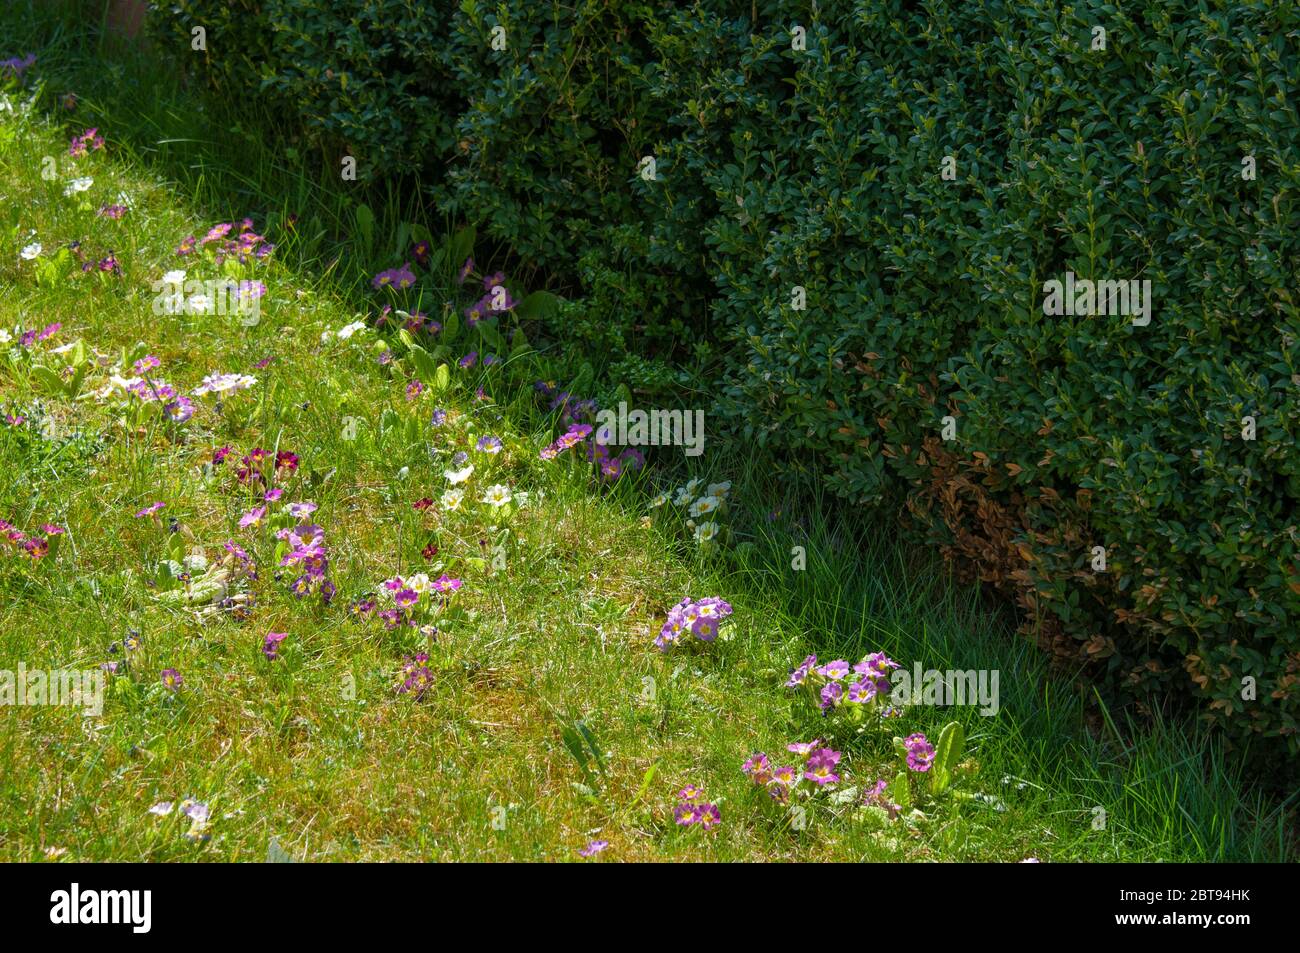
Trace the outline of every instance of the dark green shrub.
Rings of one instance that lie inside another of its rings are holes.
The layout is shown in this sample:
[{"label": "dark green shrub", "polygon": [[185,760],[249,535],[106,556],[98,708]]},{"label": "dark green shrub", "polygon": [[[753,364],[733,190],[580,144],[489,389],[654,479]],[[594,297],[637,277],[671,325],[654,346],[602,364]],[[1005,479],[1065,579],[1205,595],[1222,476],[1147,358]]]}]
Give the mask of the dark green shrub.
[{"label": "dark green shrub", "polygon": [[[818,469],[846,497],[877,502],[904,494],[921,530],[990,581],[1016,593],[1046,642],[1105,667],[1122,685],[1200,697],[1210,715],[1295,743],[1300,696],[1300,573],[1297,569],[1297,283],[1300,261],[1300,154],[1297,150],[1295,9],[1273,3],[1143,3],[1130,11],[986,0],[924,5],[871,2],[827,5],[818,19],[797,4],[763,4],[760,30],[694,8],[664,21],[655,34],[654,95],[692,117],[657,148],[665,186],[713,204],[706,222],[679,221],[665,198],[653,219],[656,239],[688,257],[705,253],[718,285],[713,317],[733,346],[720,404],[748,435]],[[1092,279],[1150,279],[1155,313],[1146,327],[1121,316],[1046,316],[1043,285],[1068,271]],[[794,285],[807,288],[807,311],[790,308]],[[807,29],[807,51],[792,50],[793,24]],[[1106,49],[1090,49],[1094,24],[1107,29]],[[956,440],[940,440],[943,416],[955,417]],[[1106,571],[1093,571],[1093,546],[1105,547]],[[955,181],[940,177],[945,155],[956,158]],[[1255,417],[1256,440],[1242,440],[1245,416]],[[1242,179],[1245,156],[1254,156],[1257,179]]]},{"label": "dark green shrub", "polygon": [[[500,3],[364,0],[324,3],[312,0],[178,0],[154,5],[150,30],[180,63],[202,61],[214,84],[231,96],[256,94],[278,111],[299,117],[337,167],[345,153],[357,159],[357,179],[409,172],[439,211],[476,223],[481,234],[502,242],[531,267],[542,269],[554,291],[583,291],[588,319],[565,328],[595,352],[668,347],[692,309],[703,313],[701,298],[684,294],[671,279],[681,266],[676,261],[648,262],[646,238],[639,226],[642,199],[629,186],[656,130],[665,128],[673,106],[653,118],[646,111],[657,103],[644,94],[640,76],[649,56],[643,24],[668,15],[670,0],[610,4],[601,0],[568,3],[509,0]],[[192,29],[206,29],[206,54],[192,51]],[[492,46],[497,28],[506,48]]]},{"label": "dark green shrub", "polygon": [[[792,466],[813,467],[846,500],[906,507],[911,531],[940,545],[968,571],[1014,595],[1034,632],[1057,652],[1089,661],[1128,693],[1198,699],[1208,716],[1300,748],[1300,574],[1296,517],[1300,228],[1297,9],[1274,0],[1143,0],[1124,9],[1030,0],[934,2],[750,2],[459,5],[350,1],[309,13],[306,0],[258,3],[255,14],[211,0],[188,0],[167,24],[182,32],[201,19],[253,37],[227,62],[209,45],[218,82],[257,82],[321,133],[382,157],[378,167],[419,168],[430,196],[584,296],[560,311],[578,349],[664,357],[670,347],[711,370],[718,414]],[[1069,272],[1090,280],[1150,280],[1154,304],[1150,324],[1135,326],[1127,315],[1044,315],[1044,284]],[[485,35],[504,23],[509,55],[491,51]],[[644,155],[658,164],[653,182],[636,175]],[[792,308],[793,287],[806,289],[807,309]],[[331,87],[325,69],[357,78]],[[1254,417],[1255,440],[1242,439],[1244,417]],[[1096,546],[1105,547],[1106,570],[1093,569]],[[1094,27],[1106,29],[1105,49],[1093,49]],[[943,439],[944,416],[954,419],[956,439]],[[1257,178],[1243,179],[1244,158],[1253,157]]]}]

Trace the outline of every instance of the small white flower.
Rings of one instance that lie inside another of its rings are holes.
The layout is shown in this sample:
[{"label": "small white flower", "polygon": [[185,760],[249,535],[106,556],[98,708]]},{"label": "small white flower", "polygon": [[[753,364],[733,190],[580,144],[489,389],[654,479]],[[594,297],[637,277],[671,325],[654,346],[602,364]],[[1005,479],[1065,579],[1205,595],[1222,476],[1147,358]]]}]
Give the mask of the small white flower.
[{"label": "small white flower", "polygon": [[73,179],[64,190],[64,196],[70,196],[88,190],[93,184],[93,178],[87,176]]},{"label": "small white flower", "polygon": [[39,256],[43,250],[43,246],[38,242],[33,242],[22,249],[19,256],[24,260],[32,260]]},{"label": "small white flower", "polygon": [[186,276],[186,271],[183,269],[168,271],[162,277],[162,283],[169,285],[180,285],[184,283]]},{"label": "small white flower", "polygon": [[159,816],[165,816],[171,813],[174,807],[173,802],[158,802],[149,808],[149,813]]},{"label": "small white flower", "polygon": [[667,504],[670,500],[670,494],[667,492],[662,492],[653,499],[649,504],[651,508],[659,508]]},{"label": "small white flower", "polygon": [[694,536],[697,542],[702,544],[710,542],[718,535],[718,524],[715,522],[705,522],[696,527]]},{"label": "small white flower", "polygon": [[446,490],[442,495],[441,500],[441,505],[445,511],[454,511],[459,508],[464,498],[464,490],[454,488]]},{"label": "small white flower", "polygon": [[343,327],[336,332],[336,337],[340,340],[347,340],[356,333],[365,329],[366,325],[364,321],[357,321]]},{"label": "small white flower", "polygon": [[705,491],[705,495],[718,498],[723,499],[728,495],[732,485],[732,481],[726,481],[721,483],[709,484]]},{"label": "small white flower", "polygon": [[56,354],[63,354],[72,350],[76,347],[78,342],[73,341],[54,349],[49,353]]},{"label": "small white flower", "polygon": [[0,328],[0,344],[9,342],[12,338],[11,333],[6,329]]},{"label": "small white flower", "polygon": [[716,510],[721,502],[718,498],[711,496],[704,496],[696,500],[690,508],[689,513],[690,517],[696,517],[708,514]]},{"label": "small white flower", "polygon": [[424,573],[418,573],[406,579],[407,587],[418,594],[423,594],[429,592],[431,588],[431,581],[428,575]]},{"label": "small white flower", "polygon": [[474,467],[472,463],[467,463],[464,468],[457,470],[449,469],[444,472],[449,482],[453,484],[459,484],[466,481],[474,471]]},{"label": "small white flower", "polygon": [[689,480],[683,489],[684,492],[693,496],[696,494],[704,480],[698,478],[694,478]]},{"label": "small white flower", "polygon": [[497,484],[488,488],[485,493],[481,502],[497,507],[504,505],[510,502],[512,497],[508,488],[502,484]]},{"label": "small white flower", "polygon": [[193,294],[188,300],[187,307],[192,313],[203,314],[211,313],[213,309],[213,301],[211,297],[205,294]]},{"label": "small white flower", "polygon": [[692,501],[694,494],[685,487],[677,489],[676,495],[673,502],[678,507],[686,505]]}]

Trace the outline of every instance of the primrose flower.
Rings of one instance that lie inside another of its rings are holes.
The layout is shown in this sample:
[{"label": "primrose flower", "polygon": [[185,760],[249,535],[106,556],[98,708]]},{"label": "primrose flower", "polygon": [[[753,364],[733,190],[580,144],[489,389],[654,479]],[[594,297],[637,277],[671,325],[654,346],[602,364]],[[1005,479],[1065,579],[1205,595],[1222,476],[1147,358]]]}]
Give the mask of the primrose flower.
[{"label": "primrose flower", "polygon": [[817,669],[818,673],[825,677],[835,681],[839,681],[846,677],[850,670],[849,662],[842,660],[835,660],[824,665]]},{"label": "primrose flower", "polygon": [[852,703],[861,704],[869,702],[879,693],[876,682],[867,679],[863,679],[849,685],[847,696],[847,700]]},{"label": "primrose flower", "polygon": [[769,760],[766,754],[760,752],[755,754],[743,764],[742,771],[753,780],[755,784],[764,785],[768,783],[772,777]]},{"label": "primrose flower", "polygon": [[835,707],[839,702],[844,693],[843,686],[837,682],[830,682],[822,687],[820,694],[820,700],[819,707],[825,712]]},{"label": "primrose flower", "polygon": [[815,739],[811,742],[805,743],[792,743],[787,745],[787,751],[803,757],[807,757],[821,745],[821,739]]},{"label": "primrose flower", "polygon": [[498,484],[488,488],[480,501],[494,507],[499,507],[511,502],[512,498],[510,491],[506,486]]},{"label": "primrose flower", "polygon": [[897,817],[901,810],[901,806],[891,801],[887,795],[888,782],[882,779],[876,781],[873,785],[869,786],[864,790],[863,801],[865,805],[878,807],[884,810],[891,819]]},{"label": "primrose flower", "polygon": [[442,495],[440,501],[442,508],[447,511],[455,511],[460,507],[465,495],[465,490],[457,488],[452,488],[445,491]]},{"label": "primrose flower", "polygon": [[771,783],[775,783],[787,788],[792,787],[800,781],[800,774],[799,769],[794,766],[790,765],[788,766],[779,766],[771,771]]},{"label": "primrose flower", "polygon": [[20,252],[20,258],[27,260],[32,260],[38,257],[43,252],[43,246],[38,242],[34,242],[22,248]]},{"label": "primrose flower", "polygon": [[166,504],[160,500],[147,506],[134,514],[136,518],[142,518],[151,516],[162,510]]},{"label": "primrose flower", "polygon": [[716,636],[722,622],[732,614],[732,606],[720,597],[707,597],[696,602],[688,597],[671,609],[654,644],[663,651],[678,643],[687,630],[704,642],[712,641]]},{"label": "primrose flower", "polygon": [[63,194],[66,196],[71,196],[85,191],[93,186],[93,178],[87,176],[73,179],[69,183],[65,188]]},{"label": "primrose flower", "polygon": [[493,436],[484,436],[477,441],[477,449],[481,452],[493,454],[500,452],[503,445],[500,438]]},{"label": "primrose flower", "polygon": [[915,733],[905,738],[904,743],[907,753],[906,761],[910,769],[917,772],[927,772],[932,765],[936,754],[935,749],[923,733]]},{"label": "primrose flower", "polygon": [[691,506],[688,512],[690,517],[694,518],[709,514],[716,511],[721,504],[721,500],[712,496],[705,496],[697,499]]},{"label": "primrose flower", "polygon": [[298,519],[306,519],[312,513],[318,509],[317,504],[311,501],[304,501],[300,502],[291,503],[286,507],[289,514]]},{"label": "primrose flower", "polygon": [[593,840],[585,847],[578,851],[579,856],[586,857],[594,856],[608,848],[609,844],[606,840]]},{"label": "primrose flower", "polygon": [[701,544],[707,544],[716,538],[719,530],[718,523],[710,521],[701,524],[695,529],[694,536],[695,540]]},{"label": "primrose flower", "polygon": [[278,656],[278,646],[288,637],[288,633],[269,632],[266,636],[263,643],[262,652],[268,660],[275,660]]},{"label": "primrose flower", "polygon": [[163,670],[160,674],[160,679],[162,684],[168,689],[175,693],[183,686],[184,680],[180,673],[174,668],[170,668]]},{"label": "primrose flower", "polygon": [[884,676],[887,680],[890,670],[900,668],[899,664],[891,659],[881,651],[865,656],[862,661],[854,665],[854,671],[863,675],[869,675]]},{"label": "primrose flower", "polygon": [[791,671],[791,675],[785,684],[788,687],[795,687],[804,683],[808,675],[817,663],[817,659],[816,655],[808,655],[801,664]]},{"label": "primrose flower", "polygon": [[835,769],[841,757],[840,753],[828,748],[820,748],[810,756],[805,764],[804,777],[809,780],[819,785],[835,783],[840,780],[839,775],[835,773]]},{"label": "primrose flower", "polygon": [[335,337],[340,340],[347,340],[358,332],[365,330],[367,326],[364,321],[356,321],[341,328],[335,333]]},{"label": "primrose flower", "polygon": [[223,395],[250,388],[257,383],[257,379],[249,375],[234,373],[217,373],[206,376],[200,385],[193,392],[196,396],[211,393]]},{"label": "primrose flower", "polygon": [[241,517],[239,521],[240,528],[258,527],[267,514],[268,508],[264,506],[260,506],[253,509]]},{"label": "primrose flower", "polygon": [[713,804],[705,804],[695,807],[695,823],[705,830],[713,830],[721,824],[721,816],[719,808]]},{"label": "primrose flower", "polygon": [[187,396],[177,395],[174,400],[169,401],[163,405],[162,412],[165,418],[174,423],[183,423],[187,421],[194,415],[195,405]]},{"label": "primrose flower", "polygon": [[449,482],[453,484],[457,484],[465,482],[475,470],[473,464],[467,463],[460,469],[451,469],[444,471]]},{"label": "primrose flower", "polygon": [[434,679],[432,670],[428,667],[429,655],[423,652],[412,656],[407,656],[400,673],[402,680],[396,689],[399,694],[412,694],[418,700],[432,687]]}]

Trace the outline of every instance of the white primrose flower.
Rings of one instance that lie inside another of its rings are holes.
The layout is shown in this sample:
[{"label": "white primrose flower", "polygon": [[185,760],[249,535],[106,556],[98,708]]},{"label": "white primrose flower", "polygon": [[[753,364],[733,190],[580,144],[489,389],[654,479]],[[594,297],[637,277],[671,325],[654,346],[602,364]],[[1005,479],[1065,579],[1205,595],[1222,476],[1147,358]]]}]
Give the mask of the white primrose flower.
[{"label": "white primrose flower", "polygon": [[467,463],[462,469],[449,469],[444,472],[449,482],[453,484],[459,484],[465,482],[474,471],[474,467],[472,463]]},{"label": "white primrose flower", "polygon": [[717,522],[706,522],[698,525],[695,529],[694,537],[698,543],[704,544],[712,541],[718,534],[719,528]]}]

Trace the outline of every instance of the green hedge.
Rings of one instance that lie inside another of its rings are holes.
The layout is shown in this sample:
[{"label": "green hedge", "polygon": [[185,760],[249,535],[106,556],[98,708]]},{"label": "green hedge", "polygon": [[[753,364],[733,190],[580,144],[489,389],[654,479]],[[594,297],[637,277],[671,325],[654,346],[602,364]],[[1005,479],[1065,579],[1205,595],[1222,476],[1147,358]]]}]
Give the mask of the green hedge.
[{"label": "green hedge", "polygon": [[[184,0],[154,17],[178,49],[194,24],[208,24],[210,75],[233,91],[256,89],[379,169],[419,169],[432,198],[583,294],[562,312],[573,343],[706,369],[720,416],[792,466],[814,467],[847,500],[906,508],[909,528],[1021,603],[1028,628],[1057,653],[1083,659],[1133,695],[1199,699],[1206,716],[1300,749],[1300,617],[1297,302],[1300,268],[1300,129],[1295,104],[1300,17],[1294,4],[1264,0],[1142,0],[1124,8],[1025,1],[798,3],[502,3],[360,2]],[[1044,283],[1071,271],[1080,278],[1151,281],[1152,322],[1136,327],[1126,315],[1044,315]],[[509,49],[493,52],[488,39],[503,24]],[[658,166],[653,182],[636,174],[645,155]],[[806,288],[806,310],[791,307],[793,287]],[[1106,571],[1092,569],[1095,546],[1105,547]],[[955,418],[956,440],[943,439],[943,417]],[[1241,438],[1245,416],[1255,417],[1255,440]],[[1254,156],[1256,179],[1243,179],[1243,157]],[[1093,49],[1095,26],[1106,28],[1106,49]],[[1242,699],[1245,677],[1257,679],[1255,699]],[[941,176],[945,156],[955,159],[955,179]]]}]

